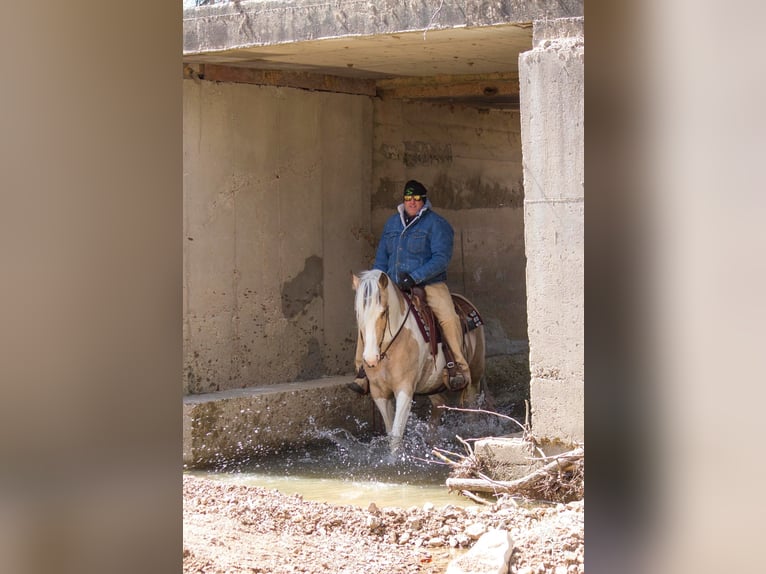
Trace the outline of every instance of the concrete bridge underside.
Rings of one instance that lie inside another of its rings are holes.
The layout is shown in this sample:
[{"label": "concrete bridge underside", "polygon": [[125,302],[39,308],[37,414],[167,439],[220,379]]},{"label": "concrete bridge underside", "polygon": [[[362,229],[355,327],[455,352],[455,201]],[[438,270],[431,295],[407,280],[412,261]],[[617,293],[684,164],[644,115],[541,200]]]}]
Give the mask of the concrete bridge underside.
[{"label": "concrete bridge underside", "polygon": [[[521,122],[524,151],[524,213],[530,361],[533,425],[537,433],[567,442],[583,440],[582,291],[582,229],[584,192],[582,174],[582,0],[481,1],[450,2],[414,0],[376,2],[295,0],[283,2],[272,1],[224,2],[184,10],[184,78],[197,81],[245,84],[364,96],[378,100],[463,106],[483,110],[517,110],[535,117]],[[230,390],[185,398],[185,462],[210,461],[218,439],[230,455],[240,448],[236,435],[259,425],[252,412],[275,412],[263,406],[288,394],[292,404],[303,404],[309,416],[296,418],[315,421],[314,412],[322,413],[321,423],[345,428],[371,416],[366,405],[344,390],[342,377],[290,383],[290,388],[267,381],[268,393],[255,381],[252,389]],[[569,77],[574,88],[551,87]],[[303,431],[291,422],[290,435],[300,436]],[[246,426],[228,436],[220,430]],[[239,411],[248,412],[251,418],[236,420]],[[303,393],[307,399],[296,401],[292,391]],[[527,81],[527,96],[520,92],[520,83]],[[325,284],[325,294],[336,289]]]}]

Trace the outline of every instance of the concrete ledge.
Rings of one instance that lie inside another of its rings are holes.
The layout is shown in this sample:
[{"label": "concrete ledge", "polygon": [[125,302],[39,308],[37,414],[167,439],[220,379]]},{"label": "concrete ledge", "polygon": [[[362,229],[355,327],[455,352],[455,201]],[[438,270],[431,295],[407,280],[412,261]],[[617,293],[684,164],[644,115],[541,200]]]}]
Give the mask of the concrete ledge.
[{"label": "concrete ledge", "polygon": [[370,428],[372,420],[372,408],[370,402],[344,387],[351,377],[345,376],[231,390],[183,397],[183,461],[186,468],[201,467],[243,460],[255,454],[277,450],[287,445],[301,446],[318,440],[316,430],[341,428],[358,435],[363,428]]},{"label": "concrete ledge", "polygon": [[501,481],[511,481],[525,476],[542,464],[535,460],[536,454],[532,452],[522,438],[522,432],[504,437],[493,437],[476,441],[474,449],[475,455],[483,464],[492,469],[493,479]]},{"label": "concrete ledge", "polygon": [[[484,465],[492,469],[492,477],[499,481],[512,481],[526,476],[549,461],[540,460],[541,455],[539,451],[530,449],[529,445],[522,439],[522,432],[502,437],[490,437],[475,442],[474,452],[478,460]],[[572,443],[542,439],[539,446],[547,457],[559,455],[571,449]]]}]

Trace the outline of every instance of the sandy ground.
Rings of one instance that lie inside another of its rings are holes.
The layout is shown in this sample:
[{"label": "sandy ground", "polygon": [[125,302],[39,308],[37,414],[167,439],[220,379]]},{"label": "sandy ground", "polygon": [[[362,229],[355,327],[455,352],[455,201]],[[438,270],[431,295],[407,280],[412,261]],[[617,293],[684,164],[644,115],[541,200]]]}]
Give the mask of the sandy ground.
[{"label": "sandy ground", "polygon": [[510,531],[514,543],[509,572],[521,574],[543,573],[568,574],[584,572],[583,501],[532,508],[518,506],[510,499],[478,508],[449,506],[435,508],[430,504],[409,508],[339,506],[304,500],[299,495],[286,496],[277,491],[258,487],[230,484],[197,477],[183,476],[184,573],[347,573],[351,574],[444,573],[451,559],[466,551],[487,529],[500,528]]}]

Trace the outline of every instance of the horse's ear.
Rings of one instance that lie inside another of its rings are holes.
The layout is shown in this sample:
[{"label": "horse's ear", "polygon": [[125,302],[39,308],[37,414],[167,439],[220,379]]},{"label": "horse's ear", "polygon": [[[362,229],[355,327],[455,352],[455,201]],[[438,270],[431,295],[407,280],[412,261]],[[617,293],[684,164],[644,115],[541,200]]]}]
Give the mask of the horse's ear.
[{"label": "horse's ear", "polygon": [[388,275],[384,273],[381,273],[379,281],[379,286],[380,284],[381,289],[383,289],[387,288],[389,280]]},{"label": "horse's ear", "polygon": [[359,283],[359,277],[351,271],[352,282],[352,286],[353,290],[357,290]]}]

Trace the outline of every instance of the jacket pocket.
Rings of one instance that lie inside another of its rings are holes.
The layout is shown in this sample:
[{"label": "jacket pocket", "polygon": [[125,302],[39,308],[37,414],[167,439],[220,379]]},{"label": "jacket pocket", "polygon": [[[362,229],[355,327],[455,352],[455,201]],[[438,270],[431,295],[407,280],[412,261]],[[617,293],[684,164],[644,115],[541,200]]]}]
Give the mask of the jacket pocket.
[{"label": "jacket pocket", "polygon": [[408,239],[408,251],[413,254],[421,254],[425,252],[427,248],[428,240],[428,234],[421,231],[415,231]]},{"label": "jacket pocket", "polygon": [[384,235],[383,240],[385,243],[388,254],[393,254],[396,249],[397,240],[400,234],[396,232],[389,232]]}]

